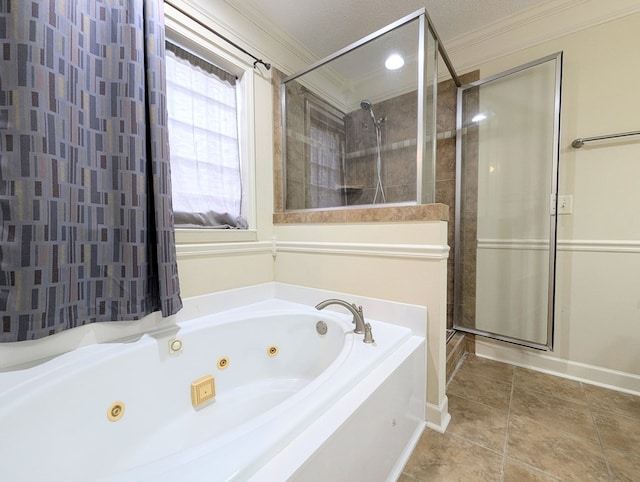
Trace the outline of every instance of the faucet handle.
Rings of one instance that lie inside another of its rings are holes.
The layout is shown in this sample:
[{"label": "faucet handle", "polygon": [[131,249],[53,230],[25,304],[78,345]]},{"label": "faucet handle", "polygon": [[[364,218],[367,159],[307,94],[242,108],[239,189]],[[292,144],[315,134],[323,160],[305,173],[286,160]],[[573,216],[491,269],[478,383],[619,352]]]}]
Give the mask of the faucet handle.
[{"label": "faucet handle", "polygon": [[363,342],[365,343],[369,343],[370,344],[375,342],[372,335],[372,329],[370,323],[367,322],[365,325]]}]

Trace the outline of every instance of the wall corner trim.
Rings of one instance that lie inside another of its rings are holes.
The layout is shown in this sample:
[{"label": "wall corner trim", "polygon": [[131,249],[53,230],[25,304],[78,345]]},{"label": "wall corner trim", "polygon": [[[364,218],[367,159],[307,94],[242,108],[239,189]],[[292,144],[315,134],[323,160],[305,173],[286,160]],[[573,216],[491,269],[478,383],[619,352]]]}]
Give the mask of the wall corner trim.
[{"label": "wall corner trim", "polygon": [[445,433],[449,423],[451,420],[451,416],[448,411],[448,399],[445,395],[440,405],[438,405],[427,403],[425,407],[425,415],[427,427],[440,433]]}]

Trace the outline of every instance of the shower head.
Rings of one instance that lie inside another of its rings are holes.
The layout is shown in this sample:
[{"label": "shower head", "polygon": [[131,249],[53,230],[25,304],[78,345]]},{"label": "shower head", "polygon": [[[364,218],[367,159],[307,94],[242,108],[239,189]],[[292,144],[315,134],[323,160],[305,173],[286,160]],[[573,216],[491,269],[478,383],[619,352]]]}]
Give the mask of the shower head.
[{"label": "shower head", "polygon": [[362,100],[360,104],[361,108],[366,111],[369,111],[370,116],[375,126],[376,125],[377,127],[378,123],[375,117],[371,101],[366,100]]},{"label": "shower head", "polygon": [[380,127],[380,124],[386,120],[386,117],[381,117],[380,119],[376,119],[373,109],[371,101],[366,100],[362,100],[360,104],[361,108],[366,111],[369,111],[370,116],[375,126],[378,128]]}]

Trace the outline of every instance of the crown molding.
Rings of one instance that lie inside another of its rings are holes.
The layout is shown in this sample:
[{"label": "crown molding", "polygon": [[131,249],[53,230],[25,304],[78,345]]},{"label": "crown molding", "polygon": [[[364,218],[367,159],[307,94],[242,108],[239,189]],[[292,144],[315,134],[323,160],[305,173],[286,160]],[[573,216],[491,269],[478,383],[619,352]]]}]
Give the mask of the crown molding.
[{"label": "crown molding", "polygon": [[[271,52],[268,54],[273,56],[272,63],[285,74],[290,74],[303,68],[318,60],[318,56],[294,38],[287,34],[266,18],[255,6],[252,0],[246,0],[240,3],[233,3],[228,0],[224,0],[225,4],[260,30],[262,36],[270,39],[280,47],[278,52]],[[253,46],[254,49],[259,50],[258,46]]]},{"label": "crown molding", "polygon": [[[549,0],[510,16],[444,42],[445,47],[458,73],[474,70],[484,63],[527,48],[588,28],[629,15],[640,12],[640,2],[636,0],[618,0],[605,2],[601,0]],[[296,72],[318,60],[318,56],[297,40],[280,29],[272,22],[264,17],[256,6],[255,0],[236,1],[228,0],[174,0],[182,7],[198,15],[233,40],[263,57],[286,75]],[[321,87],[323,94],[330,94],[336,83],[340,84],[340,77],[336,72],[327,73],[326,84]],[[439,64],[439,81],[449,77],[445,68]],[[335,93],[330,95],[338,105],[345,104]]]},{"label": "crown molding", "polygon": [[444,46],[451,57],[456,70],[463,72],[475,69],[482,63],[555,39],[629,15],[640,12],[640,3],[636,0],[620,0],[605,2],[598,0],[550,0],[445,42]]},{"label": "crown molding", "polygon": [[[271,61],[280,70],[288,74],[294,73],[322,59],[293,37],[283,31],[264,16],[256,6],[254,0],[246,0],[242,2],[233,2],[229,0],[224,0],[225,4],[261,31],[261,35],[274,39],[279,44],[279,51],[265,56],[271,55]],[[313,84],[314,89],[337,108],[345,112],[359,108],[360,96],[356,102],[343,92],[344,86],[351,82],[329,65],[323,67],[321,74]],[[371,96],[373,100],[378,101],[385,100],[393,95],[398,95],[411,90],[403,86],[398,86],[390,92],[385,91],[385,95]],[[356,80],[364,82],[371,82],[376,73]]]},{"label": "crown molding", "polygon": [[241,6],[236,5],[227,0],[172,0],[179,8],[197,17],[212,28],[271,64],[279,70],[287,74],[292,71],[303,68],[316,60],[317,56],[309,50],[265,19],[249,1],[243,2]]}]

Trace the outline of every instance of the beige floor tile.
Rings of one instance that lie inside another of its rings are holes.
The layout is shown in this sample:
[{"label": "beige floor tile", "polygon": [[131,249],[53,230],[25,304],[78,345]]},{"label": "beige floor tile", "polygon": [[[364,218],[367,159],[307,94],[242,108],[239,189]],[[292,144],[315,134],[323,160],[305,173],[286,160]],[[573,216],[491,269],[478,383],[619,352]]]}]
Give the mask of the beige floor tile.
[{"label": "beige floor tile", "polygon": [[564,480],[581,482],[588,481],[608,481],[609,477],[604,455],[599,444],[548,426],[539,424],[522,418],[510,417],[507,447],[507,456],[536,468],[550,475]]},{"label": "beige floor tile", "polygon": [[507,459],[504,466],[504,482],[557,482],[561,480],[534,468],[512,459]]},{"label": "beige floor tile", "polygon": [[616,481],[635,482],[640,481],[640,449],[633,454],[610,449],[606,449],[606,455],[609,462],[609,465],[614,477],[613,480]]},{"label": "beige floor tile", "polygon": [[515,482],[626,481],[640,482],[640,397],[585,384],[469,355],[447,387],[447,392],[452,419],[446,434],[426,430],[398,482],[448,481],[480,482],[493,481]]},{"label": "beige floor tile", "polygon": [[622,416],[599,410],[593,410],[593,416],[595,420],[601,440],[605,447],[628,452],[631,454],[636,454],[640,453],[640,419],[636,419]]},{"label": "beige floor tile", "polygon": [[495,379],[507,383],[512,383],[514,367],[511,365],[480,357],[470,354],[461,366],[461,370],[464,370],[482,376]]},{"label": "beige floor tile", "polygon": [[511,405],[511,413],[516,416],[533,421],[551,428],[557,429],[595,441],[598,439],[590,409],[586,406],[541,393],[522,389],[514,388]]},{"label": "beige floor tile", "polygon": [[448,395],[449,409],[452,418],[446,433],[458,436],[500,453],[504,450],[506,439],[508,416],[508,410],[498,410],[483,404],[453,395]]},{"label": "beige floor tile", "polygon": [[543,393],[567,400],[582,404],[587,404],[587,400],[581,383],[576,381],[567,379],[520,367],[515,367],[514,378],[514,387]]},{"label": "beige floor tile", "polygon": [[415,481],[417,480],[412,477],[410,477],[403,473],[404,474],[401,474],[397,481],[398,482],[417,482]]},{"label": "beige floor tile", "polygon": [[640,419],[640,396],[636,396],[629,394],[592,385],[583,384],[586,397],[591,407],[608,411],[625,416]]},{"label": "beige floor tile", "polygon": [[501,410],[508,410],[511,396],[511,383],[505,383],[464,370],[459,370],[449,384],[447,388],[447,393],[479,402]]},{"label": "beige floor tile", "polygon": [[439,433],[427,430],[423,435],[410,459],[404,469],[404,475],[421,482],[437,482],[441,481],[452,482],[488,482],[501,480],[501,469],[502,455],[476,445],[453,435]]}]

